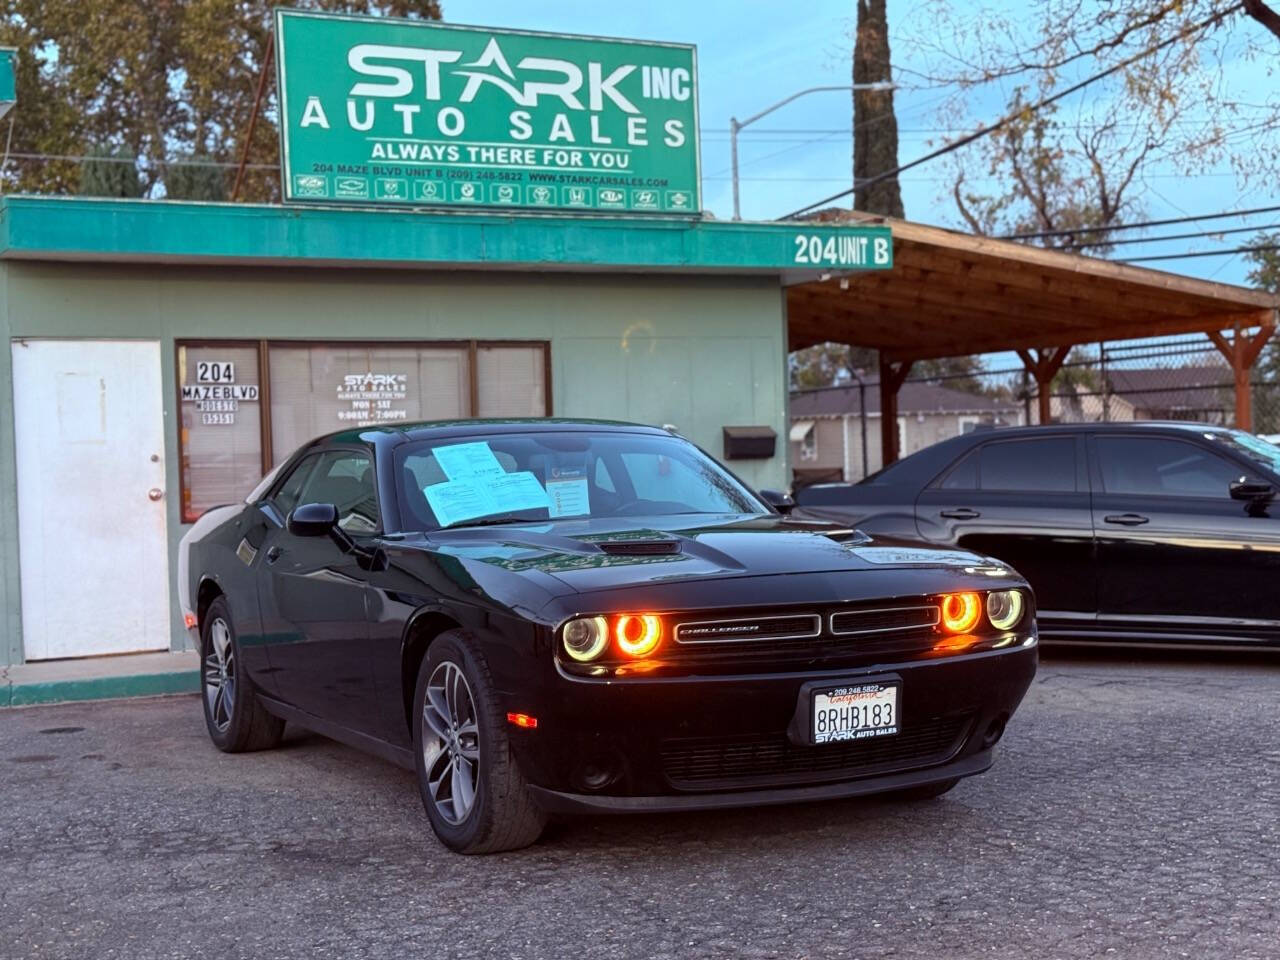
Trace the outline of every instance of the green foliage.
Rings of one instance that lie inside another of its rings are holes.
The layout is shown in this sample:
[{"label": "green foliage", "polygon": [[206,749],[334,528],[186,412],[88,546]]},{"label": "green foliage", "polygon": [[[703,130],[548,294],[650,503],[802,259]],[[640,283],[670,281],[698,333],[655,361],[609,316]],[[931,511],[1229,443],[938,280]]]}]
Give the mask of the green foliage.
[{"label": "green foliage", "polygon": [[79,171],[78,194],[86,196],[121,198],[137,198],[143,195],[143,188],[133,156],[124,151],[101,147],[89,149]]},{"label": "green foliage", "polygon": [[[1280,249],[1250,251],[1245,256],[1253,266],[1247,278],[1254,286],[1276,293],[1280,293]],[[1257,234],[1251,242],[1249,246],[1280,248],[1280,234]]]},{"label": "green foliage", "polygon": [[[877,381],[879,374],[879,359],[875,350],[836,343],[823,343],[791,354],[789,358],[791,390],[811,389],[856,383],[855,370],[868,382]],[[965,356],[918,361],[913,365],[909,378],[933,383],[951,389],[977,394],[991,393],[980,378],[984,368],[980,357]]]},{"label": "green foliage", "polygon": [[840,343],[824,343],[802,350],[793,352],[789,358],[791,390],[822,388],[855,381],[851,371],[858,370],[865,380],[877,377],[878,361],[876,351],[863,348],[854,348]]},{"label": "green foliage", "polygon": [[[1254,384],[1254,428],[1257,433],[1280,433],[1280,337],[1273,336],[1256,362],[1253,378]],[[1245,256],[1253,265],[1248,276],[1249,282],[1260,288],[1280,294],[1280,249],[1252,251]],[[1252,239],[1251,246],[1280,246],[1280,234],[1259,234]],[[1261,389],[1257,386],[1259,381],[1268,385]]]},{"label": "green foliage", "polygon": [[[203,156],[222,163],[235,163],[252,109],[270,32],[272,3],[258,0],[7,0],[0,21],[0,44],[18,49],[16,72],[19,106],[14,112],[12,153],[76,157],[97,144],[113,144],[136,159],[144,194],[149,195],[166,176],[168,157]],[[12,159],[5,173],[5,190],[67,194],[79,190],[81,176],[77,160]],[[340,12],[439,19],[439,0],[301,0],[290,6]],[[264,102],[250,149],[250,162],[270,165],[279,162],[274,91]],[[252,171],[243,194],[247,199],[268,200],[278,196],[278,173],[261,169]]]},{"label": "green foliage", "polygon": [[228,195],[227,172],[208,157],[193,157],[183,162],[168,164],[164,177],[165,193],[167,199],[212,202],[226,201]]}]

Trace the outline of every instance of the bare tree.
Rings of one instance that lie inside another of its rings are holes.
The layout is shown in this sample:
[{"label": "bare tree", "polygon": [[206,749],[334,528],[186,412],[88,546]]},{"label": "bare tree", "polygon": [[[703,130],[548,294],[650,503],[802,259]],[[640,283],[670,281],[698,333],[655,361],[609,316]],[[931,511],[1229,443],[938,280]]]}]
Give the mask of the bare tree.
[{"label": "bare tree", "polygon": [[[1258,92],[1256,78],[1275,69],[1280,19],[1264,0],[1035,0],[1013,11],[982,8],[959,0],[927,0],[927,15],[911,18],[919,26],[906,41],[932,83],[954,84],[957,92],[943,106],[941,114],[950,128],[964,131],[1005,112],[1015,119],[997,132],[951,155],[947,190],[962,221],[974,232],[988,234],[1098,227],[1082,239],[1095,249],[1105,249],[1110,228],[1140,213],[1157,167],[1189,175],[1229,161],[1243,185],[1255,179],[1272,185],[1280,172],[1280,100]],[[1035,111],[1031,106],[1078,81],[1123,64],[1115,73],[1089,86],[1084,93]]]}]

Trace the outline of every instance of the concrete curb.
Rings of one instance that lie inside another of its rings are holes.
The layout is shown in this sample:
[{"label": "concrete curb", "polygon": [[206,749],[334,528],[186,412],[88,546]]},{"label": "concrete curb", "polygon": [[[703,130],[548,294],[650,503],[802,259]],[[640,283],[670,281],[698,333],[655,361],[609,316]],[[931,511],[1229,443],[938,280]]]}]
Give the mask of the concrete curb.
[{"label": "concrete curb", "polygon": [[199,670],[186,670],[170,672],[82,678],[26,683],[13,683],[8,677],[0,681],[0,708],[17,707],[64,702],[100,700],[194,693],[199,691]]}]

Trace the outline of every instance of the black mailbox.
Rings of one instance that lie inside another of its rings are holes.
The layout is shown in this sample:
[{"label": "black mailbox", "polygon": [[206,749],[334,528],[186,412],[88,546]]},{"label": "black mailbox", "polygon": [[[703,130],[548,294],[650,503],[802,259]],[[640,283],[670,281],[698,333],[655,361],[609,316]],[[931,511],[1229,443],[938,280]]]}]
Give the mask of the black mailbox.
[{"label": "black mailbox", "polygon": [[769,426],[723,426],[723,435],[724,457],[729,460],[742,459],[768,459],[775,455],[777,433]]}]

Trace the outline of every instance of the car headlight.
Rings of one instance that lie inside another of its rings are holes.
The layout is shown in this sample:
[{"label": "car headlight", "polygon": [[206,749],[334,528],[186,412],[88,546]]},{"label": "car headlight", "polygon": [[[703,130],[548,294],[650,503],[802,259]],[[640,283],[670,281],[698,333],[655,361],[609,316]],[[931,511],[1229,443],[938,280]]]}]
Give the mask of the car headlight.
[{"label": "car headlight", "polygon": [[977,626],[981,616],[980,596],[972,591],[943,595],[941,606],[942,625],[947,632],[955,634],[969,633]]},{"label": "car headlight", "polygon": [[1023,616],[1024,608],[1024,602],[1022,592],[1018,590],[991,591],[987,597],[986,603],[987,615],[993,627],[998,630],[1008,630],[1016,626]]},{"label": "car headlight", "polygon": [[615,623],[615,639],[620,650],[629,657],[636,658],[646,657],[656,649],[662,637],[662,622],[659,616],[652,614],[626,614],[618,617]]},{"label": "car headlight", "polygon": [[562,640],[565,651],[572,659],[581,662],[588,662],[599,657],[607,647],[609,639],[608,624],[603,616],[577,618],[566,623],[562,631]]}]

